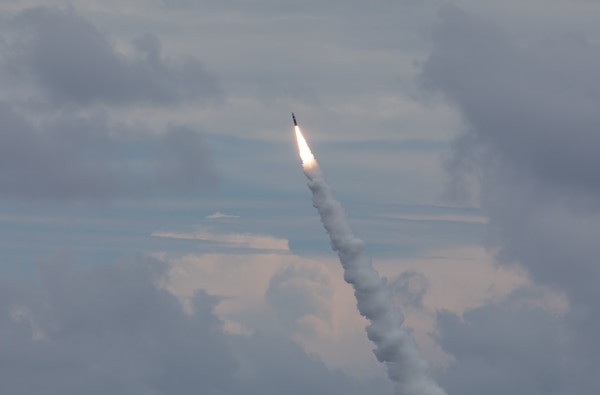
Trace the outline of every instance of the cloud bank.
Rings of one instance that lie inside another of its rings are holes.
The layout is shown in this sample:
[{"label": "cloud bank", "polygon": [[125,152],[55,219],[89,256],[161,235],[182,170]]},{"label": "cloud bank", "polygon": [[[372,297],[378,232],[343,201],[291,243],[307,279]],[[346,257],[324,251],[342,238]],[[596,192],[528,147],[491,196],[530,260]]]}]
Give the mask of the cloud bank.
[{"label": "cloud bank", "polygon": [[[497,259],[501,264],[521,265],[536,283],[564,293],[570,306],[564,317],[558,321],[544,311],[516,306],[504,309],[488,307],[466,314],[464,324],[445,314],[440,316],[442,346],[457,358],[450,372],[463,377],[447,377],[450,393],[472,394],[487,393],[569,394],[594,392],[600,385],[598,376],[600,348],[596,339],[600,324],[596,303],[600,295],[597,285],[600,275],[597,258],[600,254],[597,241],[600,222],[597,200],[600,185],[597,171],[600,161],[596,148],[600,142],[600,57],[597,45],[576,34],[563,34],[527,43],[520,43],[504,29],[456,7],[446,7],[440,14],[440,21],[433,35],[433,51],[423,67],[421,79],[427,91],[439,93],[452,102],[461,113],[466,126],[464,134],[457,140],[455,154],[448,166],[456,181],[477,179],[479,200],[489,217],[490,244],[498,250]],[[476,359],[481,372],[467,384],[466,372]],[[524,376],[515,373],[517,368],[529,374]]]},{"label": "cloud bank", "polygon": [[8,393],[33,394],[102,394],[111,393],[144,394],[180,394],[205,393],[218,394],[337,393],[360,394],[367,390],[360,383],[339,373],[329,371],[322,362],[308,356],[292,340],[257,334],[249,336],[231,336],[221,330],[221,322],[212,312],[218,299],[198,290],[192,301],[192,312],[185,312],[177,298],[160,286],[166,279],[167,264],[148,258],[131,259],[112,264],[93,266],[78,265],[63,257],[56,257],[42,265],[39,281],[0,283],[0,362],[4,368],[0,372],[3,390]]},{"label": "cloud bank", "polygon": [[214,76],[206,71],[199,60],[191,56],[184,59],[171,60],[162,55],[160,39],[151,34],[143,35],[134,41],[132,53],[124,53],[118,50],[112,40],[76,12],[73,8],[63,9],[48,7],[34,7],[20,12],[11,20],[9,32],[6,36],[8,63],[13,71],[25,81],[31,81],[39,85],[43,94],[56,103],[87,104],[98,102],[113,105],[133,104],[141,102],[160,104],[172,104],[187,99],[214,99],[220,92]]},{"label": "cloud bank", "polygon": [[0,103],[0,120],[3,126],[0,136],[0,197],[35,200],[103,200],[122,197],[140,197],[158,193],[186,193],[201,190],[216,183],[216,175],[206,146],[201,136],[192,130],[184,127],[173,127],[160,135],[142,138],[127,130],[121,130],[118,136],[113,133],[120,130],[105,116],[92,116],[88,117],[66,116],[38,125],[8,105]]},{"label": "cloud bank", "polygon": [[72,8],[35,7],[16,12],[0,29],[0,42],[4,56],[0,64],[0,78],[6,89],[0,97],[0,198],[38,200],[105,200],[143,196],[193,193],[215,185],[217,178],[209,150],[201,134],[193,128],[167,121],[162,125],[149,125],[132,111],[126,120],[120,119],[116,111],[139,109],[149,106],[160,108],[187,101],[204,102],[218,100],[220,92],[216,78],[194,57],[170,59],[161,54],[160,39],[149,34],[136,39],[129,53],[118,50],[112,38],[102,32]]}]

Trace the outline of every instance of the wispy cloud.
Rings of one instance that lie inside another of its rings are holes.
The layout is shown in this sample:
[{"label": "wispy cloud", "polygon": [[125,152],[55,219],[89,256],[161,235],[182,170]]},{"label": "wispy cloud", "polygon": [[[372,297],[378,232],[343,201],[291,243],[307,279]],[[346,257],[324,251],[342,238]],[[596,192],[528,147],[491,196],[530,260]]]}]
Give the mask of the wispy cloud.
[{"label": "wispy cloud", "polygon": [[230,248],[241,248],[261,250],[282,251],[289,251],[288,240],[282,239],[267,235],[263,235],[244,233],[230,233],[224,234],[220,233],[216,233],[204,228],[200,228],[193,232],[178,232],[156,231],[151,233],[152,236],[157,237],[179,239],[207,241],[225,245]]},{"label": "wispy cloud", "polygon": [[217,212],[214,213],[205,217],[205,219],[232,219],[239,218],[239,216],[235,215],[225,214],[217,211]]},{"label": "wispy cloud", "polygon": [[456,222],[479,224],[486,224],[490,221],[488,217],[481,215],[455,214],[385,214],[381,217],[393,219],[412,221],[433,221]]}]

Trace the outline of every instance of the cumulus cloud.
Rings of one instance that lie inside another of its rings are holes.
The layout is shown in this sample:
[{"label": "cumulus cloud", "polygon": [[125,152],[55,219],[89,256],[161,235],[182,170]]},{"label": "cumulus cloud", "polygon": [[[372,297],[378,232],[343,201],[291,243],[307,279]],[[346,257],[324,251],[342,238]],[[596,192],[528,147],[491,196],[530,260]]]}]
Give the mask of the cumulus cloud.
[{"label": "cumulus cloud", "polygon": [[[330,274],[317,266],[301,265],[292,265],[282,269],[273,275],[265,295],[266,300],[276,311],[279,318],[287,330],[292,330],[297,327],[298,321],[302,319],[306,321],[323,320],[326,324],[331,318],[331,300],[334,293],[334,286],[331,282]],[[311,332],[311,328],[307,326],[308,331]]]},{"label": "cumulus cloud", "polygon": [[340,370],[353,377],[380,377],[387,385],[387,380],[383,379],[383,371],[371,352],[372,345],[364,335],[365,319],[358,314],[351,288],[344,282],[341,270],[332,257],[315,260],[290,254],[255,252],[241,252],[235,251],[216,254],[188,255],[170,260],[168,289],[179,297],[185,305],[196,289],[204,289],[211,294],[221,298],[214,311],[223,322],[224,330],[230,333],[260,333],[293,338],[309,354],[319,356],[331,370]]},{"label": "cumulus cloud", "polygon": [[184,99],[213,99],[219,96],[219,88],[215,77],[205,69],[199,60],[193,57],[171,60],[162,55],[160,39],[150,33],[135,40],[132,53],[119,52],[111,39],[71,8],[63,9],[48,7],[34,7],[20,12],[9,22],[12,28],[5,38],[8,62],[15,75],[39,85],[45,95],[54,103],[89,104],[97,102],[119,105],[140,102],[163,104],[174,103]]},{"label": "cumulus cloud", "polygon": [[166,265],[159,261],[143,258],[96,266],[71,264],[68,259],[57,257],[41,266],[39,279],[16,284],[0,283],[0,362],[5,367],[0,372],[3,390],[8,393],[31,394],[103,394],[107,393],[148,394],[182,394],[211,393],[215,394],[336,393],[358,394],[365,390],[362,384],[341,374],[329,371],[320,361],[308,356],[289,339],[257,335],[247,336],[231,336],[220,331],[221,323],[212,312],[217,299],[201,291],[194,296],[191,311],[186,314],[175,296],[160,286],[165,281]]},{"label": "cumulus cloud", "polygon": [[[440,22],[433,36],[433,51],[423,67],[421,76],[424,87],[430,91],[439,92],[453,103],[461,113],[465,124],[465,133],[457,140],[455,156],[449,164],[450,173],[458,179],[476,175],[481,203],[489,217],[490,241],[497,249],[499,263],[522,265],[536,283],[564,292],[570,307],[561,323],[564,330],[564,348],[553,358],[539,346],[525,359],[516,348],[507,347],[504,352],[525,371],[537,363],[537,385],[532,387],[531,379],[513,375],[509,364],[495,364],[493,351],[479,356],[496,368],[494,374],[512,378],[511,388],[499,386],[509,392],[570,394],[594,392],[600,384],[598,376],[600,348],[596,340],[600,327],[600,317],[595,306],[600,294],[597,285],[600,275],[597,260],[600,253],[596,237],[600,228],[600,216],[597,200],[600,183],[596,169],[600,164],[596,148],[600,140],[600,58],[598,45],[587,41],[584,35],[572,34],[549,37],[530,43],[520,43],[504,29],[455,7],[447,7],[440,13]],[[547,348],[557,351],[550,335],[536,339],[514,338],[515,343],[527,348],[526,341],[544,342]],[[548,330],[543,317],[533,316],[541,334]],[[489,328],[489,342],[502,335],[502,329]],[[505,325],[513,325],[513,320],[523,318],[517,314],[512,320],[506,316]],[[498,381],[491,376],[488,384],[492,387]],[[473,389],[463,394],[481,393]],[[457,346],[450,349],[461,355]],[[557,376],[559,368],[567,373]]]}]

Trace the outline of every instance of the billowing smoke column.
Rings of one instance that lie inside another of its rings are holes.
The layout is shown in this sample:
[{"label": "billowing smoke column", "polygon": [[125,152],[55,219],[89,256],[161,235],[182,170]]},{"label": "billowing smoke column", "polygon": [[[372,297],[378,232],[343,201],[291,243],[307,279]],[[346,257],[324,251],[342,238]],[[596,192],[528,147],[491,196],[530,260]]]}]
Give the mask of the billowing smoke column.
[{"label": "billowing smoke column", "polygon": [[359,312],[371,322],[366,329],[368,337],[375,345],[374,353],[377,359],[385,364],[389,378],[396,383],[396,395],[444,395],[445,391],[440,388],[429,375],[427,364],[420,356],[410,335],[400,327],[404,319],[402,313],[393,305],[390,294],[384,283],[364,253],[364,242],[354,236],[347,222],[342,206],[336,200],[299,128],[296,123],[295,131],[304,172],[309,181],[308,185],[313,195],[313,205],[318,210],[323,224],[330,237],[333,250],[337,252],[344,271],[344,280],[353,286]]}]

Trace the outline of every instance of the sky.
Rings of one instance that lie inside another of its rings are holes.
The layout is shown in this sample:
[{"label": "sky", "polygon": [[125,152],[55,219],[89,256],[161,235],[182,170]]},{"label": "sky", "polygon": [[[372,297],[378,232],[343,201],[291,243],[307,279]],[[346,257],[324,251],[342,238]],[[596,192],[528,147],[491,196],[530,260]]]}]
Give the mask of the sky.
[{"label": "sky", "polygon": [[599,167],[600,119],[600,2],[595,0],[415,0],[337,1],[239,0],[217,1],[165,0],[2,0],[0,10],[0,392],[26,394],[306,394],[391,394],[393,390],[373,352],[353,295],[314,208],[299,161],[290,114],[293,110],[356,235],[365,241],[368,254],[382,276],[436,382],[451,395],[561,395],[596,392],[600,386],[599,289],[600,179],[594,169]]}]

